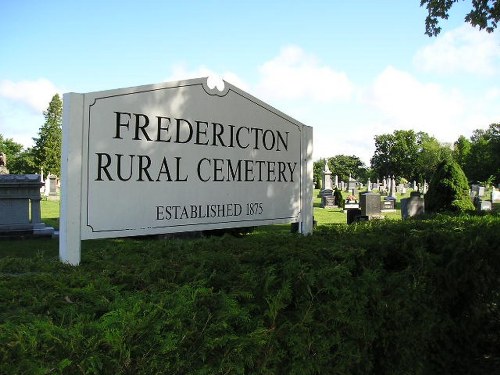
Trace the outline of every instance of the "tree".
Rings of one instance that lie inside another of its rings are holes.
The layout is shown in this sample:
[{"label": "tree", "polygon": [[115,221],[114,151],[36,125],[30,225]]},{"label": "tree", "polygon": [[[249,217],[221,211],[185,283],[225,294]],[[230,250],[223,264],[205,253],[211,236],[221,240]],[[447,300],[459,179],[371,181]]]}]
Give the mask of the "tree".
[{"label": "tree", "polygon": [[371,167],[379,177],[393,175],[409,179],[415,177],[415,168],[417,155],[419,148],[417,134],[412,130],[397,130],[392,134],[375,135],[375,150],[374,155],[371,159]]},{"label": "tree", "polygon": [[44,125],[39,129],[39,138],[33,138],[35,145],[33,149],[34,160],[39,169],[43,169],[44,173],[51,173],[60,176],[61,149],[62,137],[62,102],[58,94],[55,94],[49,104],[47,111],[44,112],[45,121]]},{"label": "tree", "polygon": [[36,165],[34,158],[33,148],[28,148],[28,149],[21,151],[14,159],[9,162],[9,167],[10,173],[15,174],[35,174],[40,172]]},{"label": "tree", "polygon": [[375,151],[374,155],[371,159],[371,166],[376,176],[380,177],[392,175],[418,181],[429,180],[432,176],[438,163],[445,158],[451,157],[451,147],[442,144],[435,138],[430,136],[424,132],[415,132],[412,130],[397,130],[392,134],[375,135]]},{"label": "tree", "polygon": [[22,151],[23,147],[21,144],[15,142],[13,139],[9,138],[4,138],[2,134],[0,134],[0,152],[5,154],[6,156],[8,169],[10,170],[10,164],[15,157]]},{"label": "tree", "polygon": [[[465,21],[471,24],[472,26],[477,27],[481,30],[484,29],[488,32],[492,32],[497,26],[497,24],[500,19],[500,0],[474,0],[472,3],[472,9],[465,17]],[[425,33],[429,36],[436,36],[441,32],[441,28],[439,25],[440,20],[448,19],[450,8],[459,0],[420,0],[420,6],[426,6],[428,13],[425,22],[426,29]]]},{"label": "tree", "polygon": [[451,145],[442,144],[435,138],[430,136],[425,133],[419,133],[419,141],[420,147],[416,159],[416,163],[414,172],[416,176],[415,180],[420,181],[429,181],[432,177],[439,163],[444,160],[452,157],[452,152]]},{"label": "tree", "polygon": [[490,180],[492,175],[495,181],[500,182],[500,123],[489,124],[488,130],[480,129],[474,130],[470,143],[470,150],[465,161],[464,170],[470,181],[483,181]]},{"label": "tree", "polygon": [[453,159],[457,162],[467,175],[466,169],[466,165],[468,161],[471,150],[472,142],[462,135],[458,139],[454,144],[453,153]]},{"label": "tree", "polygon": [[453,159],[449,158],[442,161],[438,166],[435,173],[432,178],[429,185],[429,189],[425,197],[425,210],[431,212],[441,212],[445,211],[458,212],[473,211],[474,207],[468,192],[469,187],[467,179],[463,171],[458,164]]},{"label": "tree", "polygon": [[22,145],[9,138],[9,139],[4,138],[2,134],[0,134],[0,152],[6,153],[7,163],[7,167],[10,174],[25,174],[38,173],[34,160],[33,149],[31,148],[24,150]]},{"label": "tree", "polygon": [[343,181],[347,181],[350,175],[354,178],[362,178],[367,174],[366,167],[362,161],[356,156],[341,155],[337,155],[328,159],[328,164],[329,168],[333,175],[338,175],[339,179]]}]

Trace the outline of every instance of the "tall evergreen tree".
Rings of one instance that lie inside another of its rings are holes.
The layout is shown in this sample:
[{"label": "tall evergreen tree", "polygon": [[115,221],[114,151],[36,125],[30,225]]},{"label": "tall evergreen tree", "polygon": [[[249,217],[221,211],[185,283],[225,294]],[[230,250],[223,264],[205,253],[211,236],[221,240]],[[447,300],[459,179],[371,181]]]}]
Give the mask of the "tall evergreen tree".
[{"label": "tall evergreen tree", "polygon": [[33,138],[35,145],[33,149],[34,158],[36,165],[46,173],[51,173],[60,176],[61,160],[62,126],[62,101],[59,95],[55,94],[49,104],[47,111],[44,111],[45,123],[39,130],[38,138]]}]

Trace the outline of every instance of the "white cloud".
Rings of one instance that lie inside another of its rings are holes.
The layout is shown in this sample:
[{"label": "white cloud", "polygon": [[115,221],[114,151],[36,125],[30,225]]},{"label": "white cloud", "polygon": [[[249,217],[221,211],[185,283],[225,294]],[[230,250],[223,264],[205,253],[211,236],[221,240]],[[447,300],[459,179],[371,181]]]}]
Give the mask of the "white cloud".
[{"label": "white cloud", "polygon": [[398,129],[413,129],[426,132],[444,141],[453,133],[456,125],[464,114],[465,101],[461,93],[456,90],[448,90],[435,83],[422,83],[407,72],[400,71],[392,67],[388,67],[377,77],[368,92],[364,97],[365,102],[379,110],[385,118],[387,124]]},{"label": "white cloud", "polygon": [[294,46],[283,48],[278,56],[260,66],[259,71],[261,76],[259,84],[257,86],[257,92],[263,97],[274,99],[284,99],[289,100],[309,98],[321,102],[328,102],[337,99],[347,99],[351,97],[354,89],[353,85],[344,72],[338,72],[326,65],[321,64],[316,57],[305,53],[300,47]]},{"label": "white cloud", "polygon": [[52,82],[44,78],[41,78],[33,81],[23,81],[15,82],[7,80],[0,81],[0,96],[26,105],[33,111],[36,113],[40,113],[46,110],[53,96],[57,93],[63,92],[55,86]]},{"label": "white cloud", "polygon": [[419,50],[414,57],[414,64],[420,69],[427,72],[434,72],[442,74],[459,73],[464,73],[484,75],[490,75],[498,73],[498,63],[500,60],[500,41],[498,34],[481,31],[466,24],[464,26],[446,33],[444,35],[437,37],[433,43]]}]

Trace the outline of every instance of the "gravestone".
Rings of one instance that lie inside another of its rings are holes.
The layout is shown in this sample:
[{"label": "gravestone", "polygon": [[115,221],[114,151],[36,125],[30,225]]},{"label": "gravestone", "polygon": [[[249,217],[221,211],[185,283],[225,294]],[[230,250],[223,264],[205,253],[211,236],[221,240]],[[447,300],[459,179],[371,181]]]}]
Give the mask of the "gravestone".
[{"label": "gravestone", "polygon": [[478,212],[485,211],[491,211],[492,209],[492,202],[490,201],[480,199],[482,198],[476,197],[474,200],[474,202],[476,209]]},{"label": "gravestone", "polygon": [[395,204],[396,200],[389,198],[391,197],[387,197],[380,203],[381,205],[381,211],[384,212],[388,212],[395,211]]},{"label": "gravestone", "polygon": [[361,215],[361,210],[358,208],[348,208],[347,211],[346,220],[347,218],[347,224],[350,224],[356,222]]},{"label": "gravestone", "polygon": [[45,226],[41,219],[40,202],[41,198],[40,189],[43,184],[39,175],[34,174],[20,175],[0,175],[0,234],[5,235],[30,234],[51,236],[54,232],[53,228]]},{"label": "gravestone", "polygon": [[323,173],[322,185],[323,189],[321,190],[333,190],[332,187],[332,182],[331,178],[332,172],[329,170],[328,163],[325,163],[325,165]]},{"label": "gravestone", "polygon": [[330,207],[334,207],[335,200],[333,196],[333,191],[331,178],[332,172],[330,171],[327,163],[325,163],[325,167],[323,173],[323,188],[320,192],[321,200],[321,208]]},{"label": "gravestone", "polygon": [[402,219],[407,219],[425,213],[424,198],[419,195],[421,194],[412,192],[409,198],[401,199],[401,211]]},{"label": "gravestone", "polygon": [[396,199],[396,186],[395,177],[394,174],[390,180],[390,188],[389,193],[390,191],[389,197],[393,199]]},{"label": "gravestone", "polygon": [[321,206],[323,208],[331,208],[336,207],[335,201],[335,197],[332,195],[328,196],[324,196],[322,197]]},{"label": "gravestone", "polygon": [[494,203],[498,201],[500,201],[500,191],[497,191],[494,187],[491,193],[491,202]]},{"label": "gravestone", "polygon": [[360,195],[360,200],[361,216],[367,216],[371,218],[375,216],[379,216],[381,213],[381,197],[379,194],[368,192],[369,193],[364,193]]},{"label": "gravestone", "polygon": [[56,196],[57,194],[57,176],[50,174],[47,177],[47,178],[50,182],[48,194],[50,196]]},{"label": "gravestone", "polygon": [[359,203],[355,200],[350,200],[346,199],[344,202],[344,204],[343,208],[344,212],[345,212],[350,209],[358,209],[360,208]]},{"label": "gravestone", "polygon": [[355,180],[350,176],[349,175],[349,179],[347,185],[347,191],[351,192],[356,189],[357,189],[357,181]]}]

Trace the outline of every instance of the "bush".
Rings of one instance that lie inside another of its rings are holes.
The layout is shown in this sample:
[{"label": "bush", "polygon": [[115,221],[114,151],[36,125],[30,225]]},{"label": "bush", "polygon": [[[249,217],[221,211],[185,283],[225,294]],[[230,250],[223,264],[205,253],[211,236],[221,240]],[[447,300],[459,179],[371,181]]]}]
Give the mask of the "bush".
[{"label": "bush", "polygon": [[266,233],[259,229],[243,238],[228,236],[183,240],[127,240],[85,241],[82,266],[70,267],[40,256],[24,259],[8,257],[0,259],[0,364],[0,373],[121,374],[481,374],[495,375],[500,358],[500,250],[500,218],[494,215],[449,217],[438,215],[433,218],[395,222],[376,221],[353,225],[321,226],[313,235],[305,237],[277,231]]},{"label": "bush", "polygon": [[337,206],[342,208],[344,205],[344,201],[345,201],[342,195],[342,192],[337,188],[336,187],[334,193],[335,203]]},{"label": "bush", "polygon": [[456,162],[451,159],[444,159],[438,166],[431,180],[427,194],[425,196],[425,209],[429,212],[465,212],[474,210],[473,204],[468,192],[469,188],[467,179],[462,169]]}]

